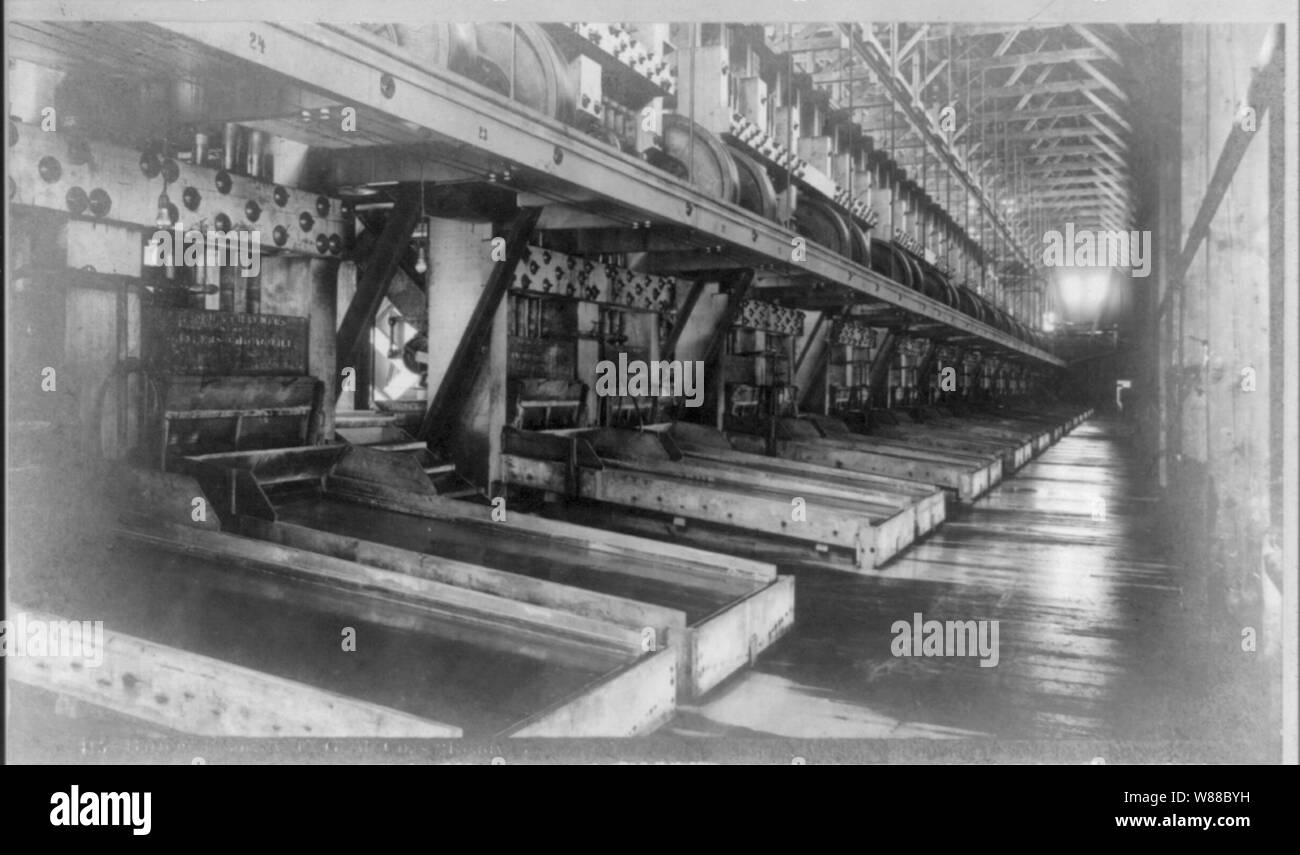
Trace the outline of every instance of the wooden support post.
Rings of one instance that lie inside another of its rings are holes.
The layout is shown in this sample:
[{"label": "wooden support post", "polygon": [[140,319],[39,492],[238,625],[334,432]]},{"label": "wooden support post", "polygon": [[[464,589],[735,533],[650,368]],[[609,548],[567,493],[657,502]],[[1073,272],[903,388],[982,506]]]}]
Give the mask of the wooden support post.
[{"label": "wooden support post", "polygon": [[[416,223],[421,213],[418,197],[411,188],[402,188],[397,191],[397,199],[388,221],[378,239],[357,285],[356,293],[340,325],[336,339],[336,353],[340,368],[336,380],[336,393],[342,393],[342,367],[355,367],[357,376],[357,383],[361,383],[362,359],[368,361],[370,342],[369,330],[395,273],[398,269]],[[361,396],[357,395],[357,408],[361,406]]]},{"label": "wooden support post", "polygon": [[898,344],[898,335],[892,331],[887,331],[869,370],[868,383],[869,388],[868,399],[869,408],[888,380],[890,365]]},{"label": "wooden support post", "polygon": [[[927,340],[927,347],[924,356],[919,360],[917,368],[917,376],[918,394],[923,396],[929,390],[931,370],[934,366],[938,352],[938,346],[931,340]],[[922,398],[919,403],[929,403]]]},{"label": "wooden support post", "polygon": [[322,382],[323,389],[313,409],[318,419],[316,424],[309,426],[306,439],[310,443],[333,439],[335,416],[335,395],[324,393],[324,389],[333,389],[334,378],[338,376],[336,369],[335,337],[336,319],[336,298],[339,263],[332,259],[311,259],[306,261],[308,285],[309,339],[309,352],[308,359],[310,373]]},{"label": "wooden support post", "polygon": [[373,344],[373,325],[367,325],[356,353],[350,364],[354,371],[353,409],[360,411],[368,410],[373,402],[374,357]]},{"label": "wooden support post", "polygon": [[[1280,97],[1282,80],[1282,32],[1279,24],[1270,35],[1272,40],[1266,50],[1266,59],[1250,82],[1245,102],[1255,113],[1251,130],[1246,130],[1239,121],[1233,123],[1216,164],[1204,197],[1197,210],[1173,277],[1176,282],[1180,282],[1195,258],[1202,243],[1209,234],[1210,226],[1252,139],[1256,136],[1254,128],[1261,125],[1270,106]],[[1170,295],[1166,294],[1160,308],[1161,315],[1168,310]]]},{"label": "wooden support post", "polygon": [[444,378],[420,425],[417,438],[427,442],[431,448],[441,444],[454,424],[476,376],[478,366],[482,364],[492,324],[510,283],[515,269],[524,252],[541,211],[540,207],[520,208],[505,230],[505,258],[496,263],[480,296],[470,320],[446,370]]},{"label": "wooden support post", "polygon": [[833,347],[827,342],[834,315],[830,310],[818,314],[811,331],[806,334],[804,345],[797,356],[791,374],[791,382],[800,389],[800,400],[796,402],[801,410],[815,395],[823,399],[822,407],[817,408],[824,414],[827,410],[828,378],[828,367]]},{"label": "wooden support post", "polygon": [[753,286],[754,272],[748,269],[736,272],[723,283],[723,287],[728,293],[727,306],[719,318],[705,353],[706,376],[712,379],[709,396],[713,403],[716,416],[716,428],[722,429],[723,412],[725,408],[724,375],[722,364],[727,338],[734,323],[740,315],[743,304]]},{"label": "wooden support post", "polygon": [[705,280],[697,279],[692,284],[678,313],[672,329],[662,344],[660,358],[664,360],[671,360],[675,358],[676,347],[684,330],[705,287]]}]

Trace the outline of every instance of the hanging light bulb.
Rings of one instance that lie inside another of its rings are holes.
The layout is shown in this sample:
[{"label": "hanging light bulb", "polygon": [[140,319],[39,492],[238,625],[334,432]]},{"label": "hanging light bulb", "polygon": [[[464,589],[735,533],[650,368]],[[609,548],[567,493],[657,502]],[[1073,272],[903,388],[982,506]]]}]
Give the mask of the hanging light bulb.
[{"label": "hanging light bulb", "polygon": [[158,208],[156,220],[156,225],[161,229],[169,228],[172,224],[171,219],[171,205],[170,200],[164,189],[163,193],[158,197]]},{"label": "hanging light bulb", "polygon": [[422,276],[428,271],[428,256],[429,224],[425,218],[425,207],[423,169],[423,159],[420,163],[420,185],[419,202],[420,206],[419,213],[421,220],[421,227],[422,239],[419,246],[417,259],[413,269]]},{"label": "hanging light bulb", "polygon": [[427,247],[427,241],[420,242],[417,258],[414,268],[417,273],[424,275],[428,270]]}]

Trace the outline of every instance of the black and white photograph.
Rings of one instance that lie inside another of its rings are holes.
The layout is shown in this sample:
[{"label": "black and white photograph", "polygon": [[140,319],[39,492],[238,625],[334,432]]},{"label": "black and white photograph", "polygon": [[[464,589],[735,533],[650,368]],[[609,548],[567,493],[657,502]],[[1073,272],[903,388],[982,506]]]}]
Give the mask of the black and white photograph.
[{"label": "black and white photograph", "polygon": [[[6,4],[5,435],[4,759],[7,764],[815,764],[1286,765],[1297,764],[1298,243],[1296,5],[1292,2],[732,2],[299,2],[295,0],[23,0]],[[1189,827],[1250,825],[1248,792],[1162,792]],[[51,797],[50,825],[111,823],[84,784]],[[149,835],[149,800],[112,819]],[[1152,816],[1153,804],[1128,792],[1114,813]]]}]

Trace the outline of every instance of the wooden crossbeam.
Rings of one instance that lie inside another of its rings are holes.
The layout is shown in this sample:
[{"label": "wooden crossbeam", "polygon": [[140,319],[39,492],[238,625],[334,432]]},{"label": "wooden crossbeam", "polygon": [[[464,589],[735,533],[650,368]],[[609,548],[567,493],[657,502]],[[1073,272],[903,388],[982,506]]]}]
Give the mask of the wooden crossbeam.
[{"label": "wooden crossbeam", "polygon": [[1038,95],[1052,93],[1070,93],[1103,88],[1103,84],[1095,80],[1073,80],[1041,83],[1025,84],[1009,87],[988,89],[985,94],[986,99],[991,99]]},{"label": "wooden crossbeam", "polygon": [[1010,141],[1056,139],[1078,137],[1096,137],[1097,129],[1091,126],[1075,127],[1061,127],[1043,128],[1026,131],[1019,131],[1000,135],[998,139]]},{"label": "wooden crossbeam", "polygon": [[1130,123],[1113,107],[1108,103],[1098,94],[1092,91],[1084,91],[1083,94],[1087,98],[1099,109],[1126,131],[1131,133],[1133,129]]},{"label": "wooden crossbeam", "polygon": [[1106,59],[1105,54],[1094,48],[1031,52],[1005,55],[996,55],[990,58],[973,60],[968,65],[974,70],[985,70],[1007,68],[1016,68],[1020,66],[1044,65]]},{"label": "wooden crossbeam", "polygon": [[1080,60],[1075,63],[1085,71],[1096,81],[1122,101],[1127,102],[1129,98],[1126,92],[1098,68],[1090,62],[1086,60]]},{"label": "wooden crossbeam", "polygon": [[1122,138],[1108,125],[1103,121],[1094,115],[1088,115],[1087,120],[1094,126],[1113,141],[1117,145],[1122,148],[1128,148],[1128,142]]},{"label": "wooden crossbeam", "polygon": [[914,33],[898,52],[895,58],[895,64],[901,64],[920,43],[925,36],[928,30],[928,25],[921,25],[918,30]]},{"label": "wooden crossbeam", "polygon": [[[1027,55],[1020,55],[1021,60],[1015,67],[1013,71],[1003,83],[1004,86],[1015,85],[1023,74],[1027,72],[1031,65],[1027,58]],[[1051,37],[1044,37],[1031,53],[1036,56],[1040,53]]]},{"label": "wooden crossbeam", "polygon": [[1113,62],[1122,64],[1119,54],[1103,39],[1086,26],[1071,23],[1070,28],[1103,54],[1108,59]]},{"label": "wooden crossbeam", "polygon": [[1007,121],[1028,121],[1061,118],[1083,117],[1098,112],[1099,108],[1095,106],[1086,104],[1082,104],[1029,110],[999,110],[975,115],[969,120],[975,124],[986,124]]},{"label": "wooden crossbeam", "polygon": [[1022,31],[1022,28],[1012,28],[1007,32],[994,52],[993,56],[996,58],[1005,55]]},{"label": "wooden crossbeam", "polygon": [[969,37],[974,37],[994,35],[1003,35],[1009,32],[1038,32],[1052,30],[1059,30],[1063,25],[1056,23],[1032,24],[1026,24],[994,23],[996,24],[979,25],[953,24],[953,38],[965,40]]}]

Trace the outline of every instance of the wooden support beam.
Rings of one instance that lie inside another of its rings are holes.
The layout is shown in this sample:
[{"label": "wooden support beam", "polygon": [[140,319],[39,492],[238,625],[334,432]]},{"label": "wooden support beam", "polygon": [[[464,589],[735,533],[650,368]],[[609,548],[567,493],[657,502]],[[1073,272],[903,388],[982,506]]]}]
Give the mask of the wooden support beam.
[{"label": "wooden support beam", "polygon": [[946,59],[936,64],[923,79],[920,91],[924,92],[930,85],[949,64],[948,60]]},{"label": "wooden support beam", "polygon": [[1131,133],[1133,129],[1131,125],[1119,112],[1097,93],[1089,90],[1083,92],[1086,98],[1094,104],[1099,109],[1126,131]]},{"label": "wooden support beam", "polygon": [[1104,88],[1103,84],[1099,81],[1093,80],[1074,80],[1064,81],[1023,84],[1009,87],[988,89],[985,95],[986,100],[1031,95],[1040,95],[1052,93],[1071,93]]},{"label": "wooden support beam", "polygon": [[1085,60],[1080,60],[1076,64],[1084,70],[1096,81],[1122,101],[1127,102],[1129,98],[1126,92],[1105,74],[1090,62]]},{"label": "wooden support beam", "polygon": [[1017,68],[1023,66],[1056,64],[1105,59],[1106,55],[1096,48],[1084,48],[999,55],[986,59],[977,59],[970,62],[969,67],[974,70]]},{"label": "wooden support beam", "polygon": [[898,335],[892,330],[886,332],[868,372],[869,397],[874,400],[883,389],[888,379],[890,365],[898,345]]},{"label": "wooden support beam", "polygon": [[1016,27],[1007,31],[997,48],[995,50],[993,56],[996,58],[1003,57],[1023,30],[1022,28]]},{"label": "wooden support beam", "polygon": [[1097,129],[1091,126],[1072,126],[1064,127],[1059,126],[1050,128],[1036,128],[1028,130],[999,134],[999,142],[1006,142],[1078,138],[1087,138],[1091,139],[1097,136]]},{"label": "wooden support beam", "polygon": [[722,373],[722,359],[726,342],[732,326],[740,316],[744,302],[754,290],[755,275],[753,269],[734,272],[727,276],[725,284],[728,295],[727,305],[718,319],[704,355],[706,376],[715,380],[707,386],[706,401],[715,413],[716,426],[721,428],[725,398],[721,383]]},{"label": "wooden support beam", "polygon": [[971,121],[977,124],[987,124],[1008,121],[1030,121],[1046,119],[1079,117],[1094,113],[1099,109],[1088,105],[1072,105],[1057,107],[1047,107],[1031,110],[1021,109],[1017,110],[1007,109],[986,112],[974,115]]},{"label": "wooden support beam", "polygon": [[357,285],[357,290],[340,325],[336,338],[337,371],[336,395],[342,392],[343,368],[356,367],[370,345],[369,330],[402,258],[420,214],[419,198],[411,188],[402,188],[397,191],[397,201],[382,232],[375,242],[373,251]]},{"label": "wooden support beam", "polygon": [[[1241,123],[1234,123],[1221,151],[1204,197],[1199,207],[1172,275],[1172,281],[1180,284],[1175,288],[1170,288],[1162,299],[1158,315],[1163,315],[1169,306],[1172,294],[1181,287],[1182,280],[1209,232],[1210,225],[1255,134],[1242,128]],[[1272,32],[1266,60],[1256,71],[1247,91],[1247,102],[1256,114],[1256,128],[1261,123],[1269,108],[1281,95],[1283,59],[1282,38],[1279,27]]]},{"label": "wooden support beam", "polygon": [[901,64],[920,43],[925,36],[928,30],[928,25],[921,25],[918,29],[900,49],[894,58],[895,64]]},{"label": "wooden support beam", "polygon": [[693,282],[681,307],[678,311],[674,324],[661,346],[661,359],[668,360],[674,360],[677,344],[682,334],[706,285],[705,280],[701,279]]},{"label": "wooden support beam", "polygon": [[1100,52],[1109,60],[1118,64],[1123,64],[1120,55],[1103,39],[1086,26],[1082,25],[1072,24],[1069,27]]},{"label": "wooden support beam", "polygon": [[1003,83],[1004,86],[1015,85],[1019,80],[1029,69],[1031,64],[1030,60],[1034,56],[1038,55],[1049,39],[1049,37],[1044,37],[1034,49],[1028,54],[1022,54],[1018,56],[1019,61],[1015,66],[1012,72]]},{"label": "wooden support beam", "polygon": [[505,257],[496,263],[482,291],[466,329],[447,367],[444,378],[424,415],[416,436],[433,447],[441,443],[454,426],[473,384],[478,368],[483,362],[492,322],[507,290],[541,212],[540,207],[520,208],[505,230]]},{"label": "wooden support beam", "polygon": [[[750,296],[754,280],[754,273],[751,269],[731,275],[727,283],[728,297],[727,306],[719,318],[708,345],[704,358],[706,367],[712,369],[722,355],[726,340],[732,326],[740,316],[743,304]],[[711,373],[710,376],[719,376]]]},{"label": "wooden support beam", "polygon": [[704,246],[698,236],[693,239],[685,231],[668,228],[635,229],[619,228],[541,229],[540,224],[538,231],[548,239],[545,246],[557,248],[574,254],[587,255],[659,252],[687,252],[694,249],[700,250],[714,248]]}]

